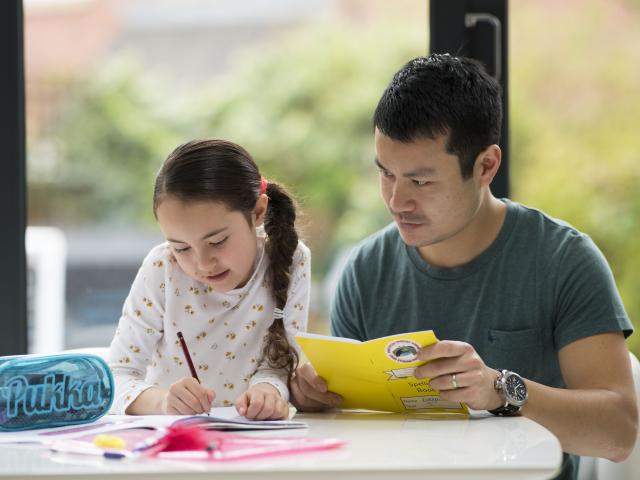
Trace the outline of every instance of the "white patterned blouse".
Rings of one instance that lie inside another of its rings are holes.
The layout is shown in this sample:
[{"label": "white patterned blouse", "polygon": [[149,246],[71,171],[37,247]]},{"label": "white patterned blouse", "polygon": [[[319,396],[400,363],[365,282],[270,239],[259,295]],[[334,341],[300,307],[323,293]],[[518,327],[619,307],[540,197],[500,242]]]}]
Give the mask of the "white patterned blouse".
[{"label": "white patterned blouse", "polygon": [[[178,330],[183,333],[200,381],[216,393],[214,406],[231,406],[237,397],[252,385],[263,381],[274,385],[285,399],[289,398],[285,372],[268,368],[261,355],[263,340],[272,321],[275,301],[266,277],[268,262],[264,247],[265,237],[262,229],[258,229],[258,251],[253,275],[243,287],[224,293],[214,292],[210,286],[194,280],[181,270],[167,242],[154,247],[144,260],[125,302],[121,318],[110,347],[109,362],[115,381],[115,396],[111,413],[123,414],[131,402],[144,390],[153,386],[166,387],[191,373],[177,338]],[[298,348],[293,337],[297,331],[306,331],[310,293],[310,250],[300,241],[294,255],[287,303],[284,309],[284,323],[289,341]]]}]

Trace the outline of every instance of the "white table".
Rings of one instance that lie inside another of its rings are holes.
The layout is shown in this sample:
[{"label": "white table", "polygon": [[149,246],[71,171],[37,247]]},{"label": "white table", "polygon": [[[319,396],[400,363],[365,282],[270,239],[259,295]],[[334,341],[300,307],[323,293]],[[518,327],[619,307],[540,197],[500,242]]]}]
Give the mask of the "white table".
[{"label": "white table", "polygon": [[95,480],[121,478],[167,480],[228,478],[234,480],[254,479],[269,480],[306,479],[359,480],[400,478],[404,480],[419,479],[545,479],[553,476],[561,464],[562,455],[559,442],[549,431],[532,421],[522,417],[500,418],[477,412],[468,420],[422,420],[399,415],[338,413],[300,414],[295,417],[308,423],[309,429],[272,432],[273,435],[302,435],[339,438],[348,441],[347,445],[337,450],[221,464],[206,462],[184,462],[164,460],[109,460],[98,457],[52,453],[34,445],[0,445],[0,479],[19,479],[88,478]]}]

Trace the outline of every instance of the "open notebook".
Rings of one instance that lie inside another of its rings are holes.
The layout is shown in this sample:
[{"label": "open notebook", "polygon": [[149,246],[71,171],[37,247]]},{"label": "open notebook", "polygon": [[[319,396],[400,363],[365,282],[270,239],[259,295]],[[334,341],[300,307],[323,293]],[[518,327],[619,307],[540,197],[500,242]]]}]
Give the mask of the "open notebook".
[{"label": "open notebook", "polygon": [[300,428],[306,428],[307,424],[303,422],[291,420],[250,420],[243,416],[238,415],[236,408],[232,406],[230,407],[220,407],[212,408],[208,415],[204,414],[186,416],[182,415],[162,415],[144,416],[145,420],[143,425],[157,427],[165,427],[179,425],[198,425],[204,428],[212,430],[266,430]]},{"label": "open notebook", "polygon": [[198,425],[207,430],[259,430],[292,429],[307,428],[307,423],[293,420],[250,420],[238,414],[234,406],[212,408],[208,415],[203,414],[195,415],[107,415],[92,423],[81,425],[15,432],[0,432],[0,443],[46,443],[54,440],[65,439],[73,439],[89,434],[93,435],[131,428],[154,430],[164,429],[170,426],[183,424]]}]

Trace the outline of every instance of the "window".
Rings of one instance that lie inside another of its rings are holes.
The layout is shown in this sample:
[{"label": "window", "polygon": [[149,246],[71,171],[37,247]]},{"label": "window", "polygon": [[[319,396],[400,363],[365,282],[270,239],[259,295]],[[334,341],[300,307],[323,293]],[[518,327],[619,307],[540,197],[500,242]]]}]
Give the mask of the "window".
[{"label": "window", "polygon": [[[326,332],[327,304],[322,285],[338,251],[387,222],[387,216],[377,194],[370,160],[373,147],[370,125],[372,109],[393,72],[407,59],[427,52],[426,2],[368,2],[308,0],[237,1],[183,0],[25,0],[25,49],[29,230],[35,235],[41,226],[62,240],[66,253],[63,288],[54,289],[64,293],[62,348],[108,345],[115,329],[124,300],[139,265],[150,248],[163,240],[151,213],[152,180],[164,157],[177,145],[192,138],[215,137],[231,139],[249,149],[266,176],[286,184],[299,198],[305,213],[304,238],[313,251],[314,295],[311,330]],[[35,325],[38,292],[31,291],[30,322]],[[36,265],[32,272],[30,290],[36,289],[42,274]]]}]

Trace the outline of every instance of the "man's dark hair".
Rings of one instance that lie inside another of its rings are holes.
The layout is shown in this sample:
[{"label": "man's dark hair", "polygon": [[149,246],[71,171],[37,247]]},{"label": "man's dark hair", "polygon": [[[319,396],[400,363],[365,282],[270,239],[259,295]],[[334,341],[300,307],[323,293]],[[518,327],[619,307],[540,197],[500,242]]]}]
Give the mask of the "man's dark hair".
[{"label": "man's dark hair", "polygon": [[434,139],[441,135],[447,135],[446,152],[458,155],[462,177],[466,179],[472,175],[475,159],[479,153],[489,145],[497,144],[500,139],[502,116],[501,88],[498,82],[488,74],[480,63],[472,59],[441,54],[433,54],[427,57],[419,57],[410,61],[397,72],[383,94],[374,112],[373,125],[383,134],[397,141],[409,142],[424,138]]}]

